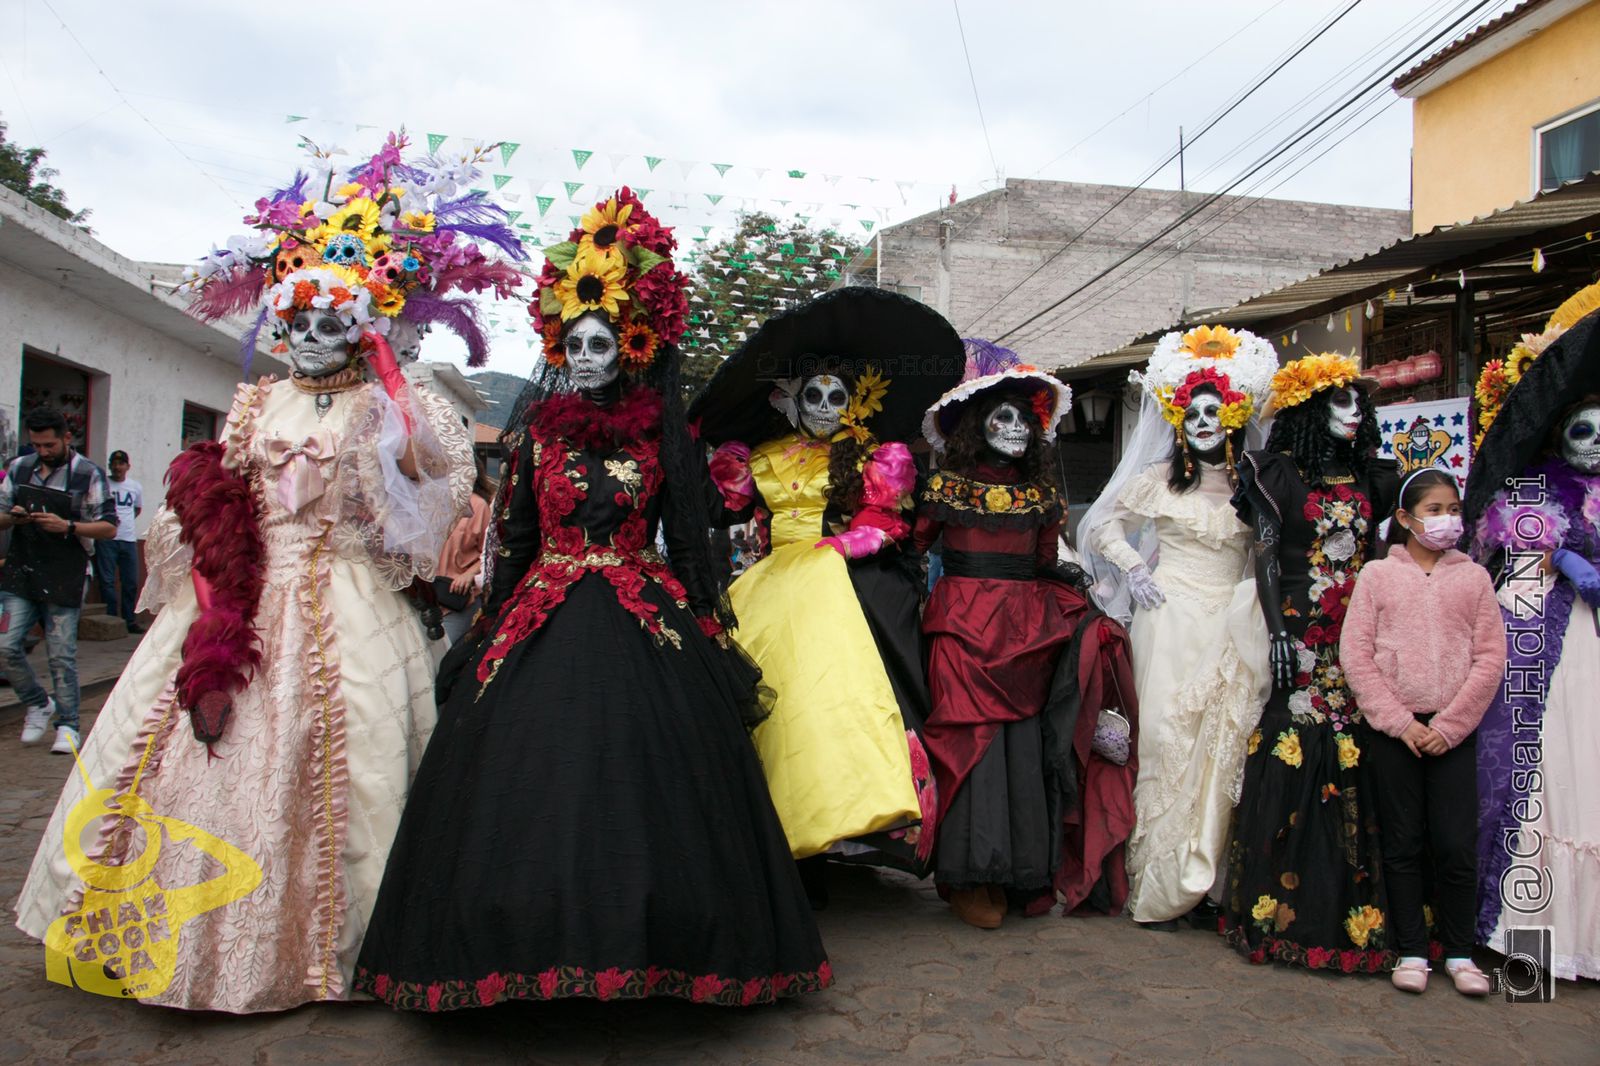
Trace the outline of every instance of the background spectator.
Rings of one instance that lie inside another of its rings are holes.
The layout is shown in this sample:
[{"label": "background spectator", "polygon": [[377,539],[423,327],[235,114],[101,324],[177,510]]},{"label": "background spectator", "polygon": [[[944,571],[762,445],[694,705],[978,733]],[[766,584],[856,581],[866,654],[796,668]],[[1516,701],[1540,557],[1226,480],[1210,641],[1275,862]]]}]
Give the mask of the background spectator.
[{"label": "background spectator", "polygon": [[122,616],[130,633],[138,634],[145,630],[136,623],[136,607],[140,583],[136,525],[134,520],[142,513],[143,495],[141,482],[128,477],[130,462],[126,451],[116,450],[108,457],[109,488],[116,506],[117,528],[116,535],[95,545],[94,561],[100,592],[108,614]]}]

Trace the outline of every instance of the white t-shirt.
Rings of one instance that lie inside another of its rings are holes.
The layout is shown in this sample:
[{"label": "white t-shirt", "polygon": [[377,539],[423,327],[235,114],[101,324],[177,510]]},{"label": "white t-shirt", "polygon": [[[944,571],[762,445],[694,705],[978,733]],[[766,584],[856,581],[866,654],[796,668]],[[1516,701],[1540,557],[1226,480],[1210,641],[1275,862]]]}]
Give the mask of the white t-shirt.
[{"label": "white t-shirt", "polygon": [[107,485],[115,500],[118,519],[118,527],[114,538],[121,541],[133,541],[137,539],[135,523],[136,511],[142,509],[143,503],[142,485],[136,479],[126,478],[120,482],[107,478]]}]

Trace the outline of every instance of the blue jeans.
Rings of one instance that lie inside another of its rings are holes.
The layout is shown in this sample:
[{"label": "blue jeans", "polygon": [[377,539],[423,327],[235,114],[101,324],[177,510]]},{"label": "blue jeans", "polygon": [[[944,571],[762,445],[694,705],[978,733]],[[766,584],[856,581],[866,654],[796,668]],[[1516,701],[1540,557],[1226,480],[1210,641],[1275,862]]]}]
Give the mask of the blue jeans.
[{"label": "blue jeans", "polygon": [[[94,566],[102,599],[105,604],[108,615],[120,616],[130,625],[135,623],[139,586],[138,541],[104,539],[95,542]],[[120,571],[120,597],[118,593],[118,577]]]},{"label": "blue jeans", "polygon": [[0,634],[0,663],[18,699],[27,707],[44,706],[50,697],[40,684],[29,663],[24,648],[24,638],[36,622],[43,621],[49,662],[57,708],[56,724],[78,728],[80,694],[76,658],[80,608],[60,606],[26,599],[8,592],[0,592],[0,610],[4,617],[4,632]]}]

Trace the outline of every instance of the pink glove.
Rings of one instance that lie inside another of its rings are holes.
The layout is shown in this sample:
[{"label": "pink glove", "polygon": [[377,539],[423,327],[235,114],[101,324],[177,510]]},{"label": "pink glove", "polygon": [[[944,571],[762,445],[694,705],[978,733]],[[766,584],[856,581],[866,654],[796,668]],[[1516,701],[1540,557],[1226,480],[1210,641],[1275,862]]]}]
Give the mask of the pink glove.
[{"label": "pink glove", "polygon": [[915,462],[907,446],[899,442],[892,442],[879,446],[863,468],[863,482],[862,503],[864,507],[879,507],[898,512],[903,497],[913,490],[916,480]]},{"label": "pink glove", "polygon": [[201,613],[209,611],[213,602],[212,587],[209,581],[196,570],[191,570],[191,577],[196,596],[197,605]]},{"label": "pink glove", "polygon": [[369,367],[373,370],[390,398],[395,401],[400,410],[408,437],[414,429],[409,406],[407,383],[391,347],[384,337],[372,331],[362,333],[362,348]]},{"label": "pink glove", "polygon": [[815,548],[832,547],[847,559],[860,559],[874,554],[891,542],[891,536],[880,528],[869,526],[862,526],[837,535],[824,538],[816,543]]},{"label": "pink glove", "polygon": [[755,482],[749,466],[750,450],[748,445],[737,441],[729,441],[718,447],[714,452],[709,464],[710,475],[723,499],[728,510],[736,513],[742,511],[754,497],[756,491]]}]

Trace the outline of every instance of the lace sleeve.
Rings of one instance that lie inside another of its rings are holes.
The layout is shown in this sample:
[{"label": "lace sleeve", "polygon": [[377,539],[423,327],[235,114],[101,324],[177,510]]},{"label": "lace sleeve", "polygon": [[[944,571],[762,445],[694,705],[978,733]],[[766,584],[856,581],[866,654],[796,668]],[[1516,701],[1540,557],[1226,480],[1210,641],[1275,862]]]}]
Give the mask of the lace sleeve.
[{"label": "lace sleeve", "polygon": [[147,573],[136,610],[153,612],[174,601],[181,592],[190,586],[192,551],[180,540],[180,526],[176,515],[164,505],[157,513],[147,530],[144,546]]},{"label": "lace sleeve", "polygon": [[1149,517],[1130,506],[1130,502],[1147,494],[1146,484],[1153,474],[1147,469],[1132,480],[1110,505],[1103,519],[1091,532],[1089,547],[1097,552],[1124,574],[1146,563],[1143,554],[1129,542],[1130,526],[1136,533]]}]

